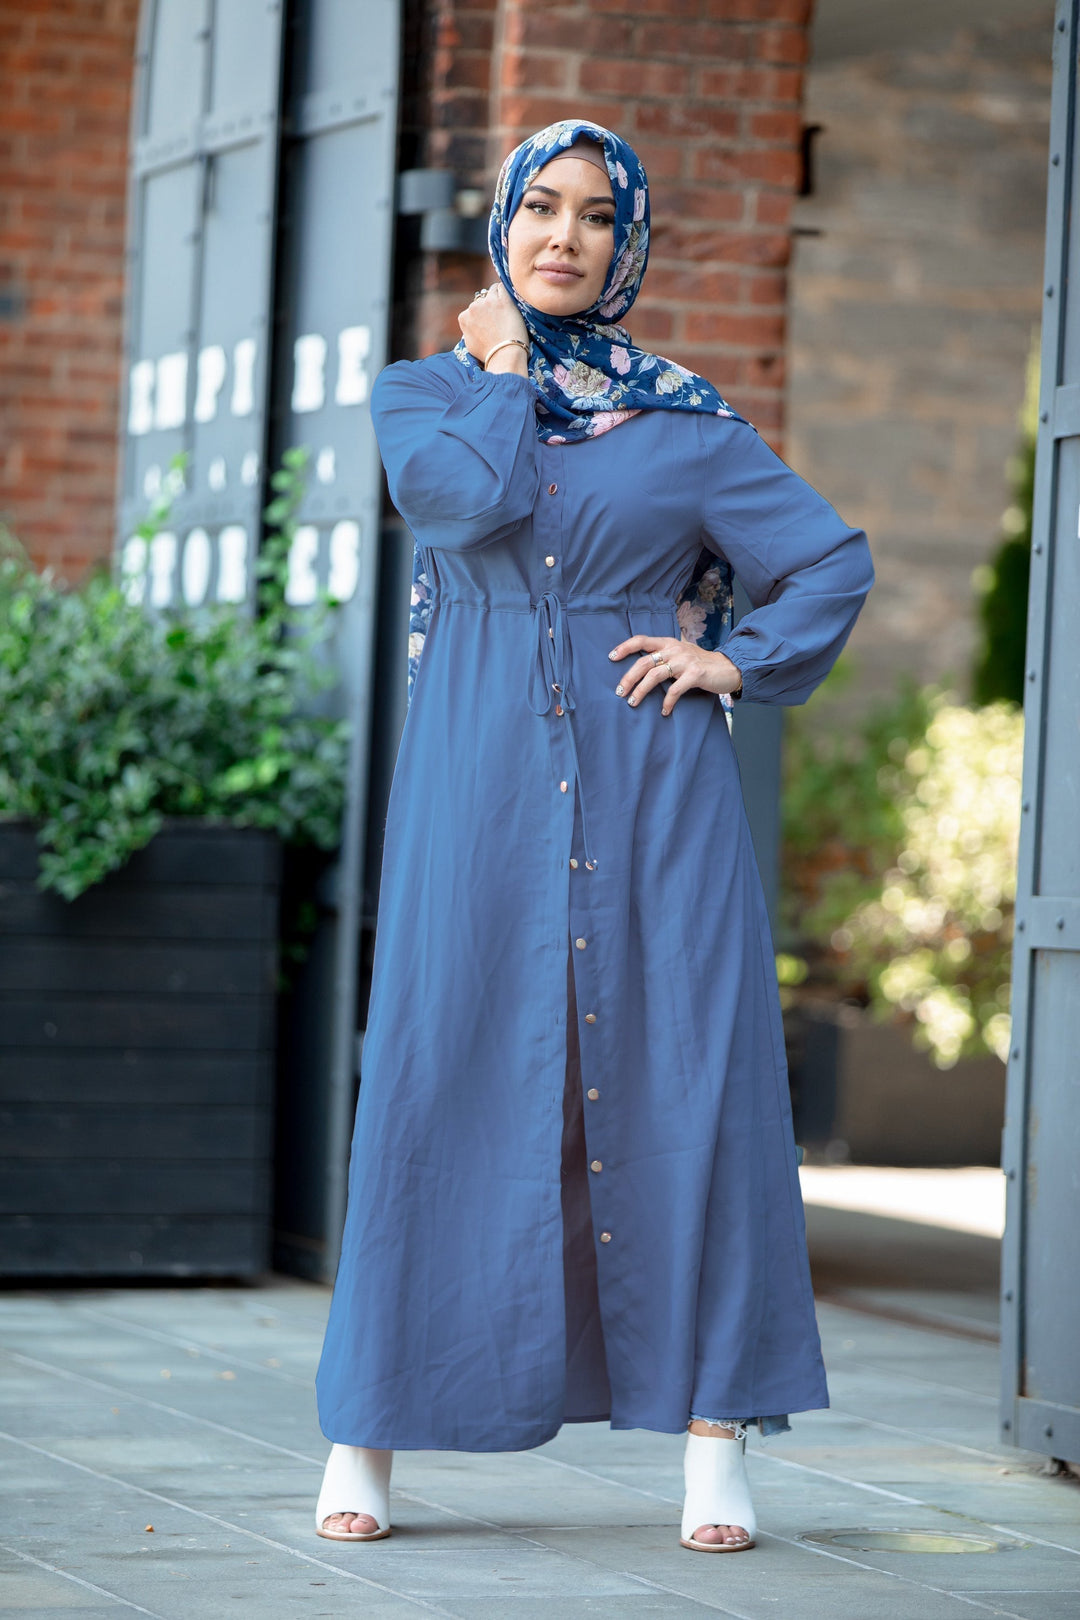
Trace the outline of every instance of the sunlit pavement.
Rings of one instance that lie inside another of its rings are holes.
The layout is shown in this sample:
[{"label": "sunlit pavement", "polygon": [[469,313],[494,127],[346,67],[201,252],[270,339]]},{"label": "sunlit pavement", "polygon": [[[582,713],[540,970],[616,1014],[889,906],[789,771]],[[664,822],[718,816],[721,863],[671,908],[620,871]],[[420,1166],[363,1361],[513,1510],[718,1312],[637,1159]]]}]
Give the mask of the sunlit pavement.
[{"label": "sunlit pavement", "polygon": [[[570,1425],[539,1451],[489,1456],[401,1452],[393,1471],[394,1536],[378,1544],[334,1545],[313,1535],[313,1506],[327,1445],[318,1432],[311,1390],[329,1292],[278,1278],[261,1287],[24,1290],[0,1296],[3,1528],[0,1534],[0,1612],[59,1620],[140,1614],[171,1620],[215,1620],[232,1613],[284,1620],[310,1616],[612,1616],[715,1614],[800,1620],[929,1620],[984,1614],[1057,1620],[1080,1615],[1080,1484],[1046,1474],[1043,1459],[997,1445],[996,1238],[931,1223],[929,1180],[904,1212],[883,1180],[871,1213],[853,1207],[855,1172],[843,1166],[848,1192],[825,1204],[809,1189],[807,1215],[833,1407],[795,1417],[791,1433],[747,1448],[760,1532],[752,1552],[716,1558],[679,1548],[680,1437]],[[952,1539],[909,1551],[872,1545],[876,1534],[925,1531]]]}]

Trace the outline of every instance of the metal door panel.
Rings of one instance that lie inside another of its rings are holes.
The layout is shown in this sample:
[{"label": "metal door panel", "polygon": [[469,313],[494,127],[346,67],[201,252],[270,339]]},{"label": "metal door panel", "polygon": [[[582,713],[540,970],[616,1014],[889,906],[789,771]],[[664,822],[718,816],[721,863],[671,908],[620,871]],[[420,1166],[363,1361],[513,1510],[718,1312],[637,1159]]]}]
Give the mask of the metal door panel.
[{"label": "metal door panel", "polygon": [[[128,411],[118,510],[121,545],[144,515],[174,454],[183,449],[189,458],[186,485],[175,497],[172,518],[176,539],[150,559],[155,571],[151,599],[158,606],[181,599],[250,600],[261,511],[268,412],[269,343],[280,106],[281,0],[153,0],[143,9],[136,100],[126,339]],[[129,564],[144,555],[135,541],[124,549]]]},{"label": "metal door panel", "polygon": [[1076,1084],[1077,1054],[1080,1050],[1080,999],[1077,995],[1077,965],[1074,953],[1043,949],[1032,953],[1033,1003],[1038,1012],[1031,1029],[1031,1082],[1028,1100],[1028,1167],[1025,1213],[1026,1231],[1022,1305],[1027,1322],[1036,1329],[1028,1335],[1024,1365],[1024,1397],[1061,1405],[1075,1404],[1080,1356],[1080,1313],[1076,1299],[1077,1216],[1080,1212],[1080,1144],[1075,1127],[1063,1130],[1061,1101]]},{"label": "metal door panel", "polygon": [[1001,1438],[1058,1458],[1080,1460],[1080,910],[1080,481],[1080,290],[1075,285],[1080,264],[1080,158],[1076,109],[1080,0],[1058,0],[1054,29],[1054,84],[1051,122],[1040,415],[1037,450],[1025,688],[1025,744],[1013,970],[1013,1028],[1008,1073],[1003,1159],[1007,1180],[1007,1215],[1002,1261],[1002,1337]]},{"label": "metal door panel", "polygon": [[[381,99],[394,99],[386,93],[395,88],[386,76],[386,63],[397,61],[399,26],[398,5],[387,0],[365,0],[362,42],[358,41],[355,0],[319,0],[311,8],[307,36],[305,99],[329,91],[339,93],[359,87],[375,88]],[[342,109],[348,104],[342,94]]]},{"label": "metal door panel", "polygon": [[[127,390],[126,453],[123,459],[121,509],[137,521],[160,486],[160,471],[184,445],[190,329],[198,269],[195,235],[200,205],[200,176],[191,164],[161,171],[138,187],[140,262],[152,266],[169,266],[167,275],[154,270],[141,278],[132,295],[129,316],[130,365]],[[172,418],[161,413],[171,389],[179,385],[182,370],[181,419],[172,426],[162,425]]]},{"label": "metal door panel", "polygon": [[267,88],[277,82],[279,41],[278,6],[269,6],[265,0],[215,0],[213,15],[213,47],[206,113],[215,122],[232,112],[237,119],[235,134],[244,131],[243,118],[251,118],[249,129],[256,127],[258,115],[267,111]]},{"label": "metal door panel", "polygon": [[[240,520],[257,525],[268,381],[268,266],[273,236],[266,189],[266,155],[258,142],[216,154],[211,159],[211,201],[204,214],[195,388],[190,432],[192,517],[215,524]],[[200,370],[208,382],[199,399]]]},{"label": "metal door panel", "polygon": [[210,0],[153,0],[143,11],[146,63],[144,75],[144,98],[138,135],[155,140],[189,130],[202,97],[193,98],[192,86],[202,86],[207,50]]},{"label": "metal door panel", "polygon": [[[371,381],[386,359],[393,210],[399,22],[398,0],[369,0],[359,9],[342,0],[299,0],[294,9],[282,172],[274,446],[304,444],[312,450],[312,470],[290,568],[290,594],[297,603],[327,585],[341,601],[334,653],[342,680],[339,699],[352,724],[347,805],[340,856],[323,890],[327,903],[313,954],[321,969],[308,974],[296,1007],[299,1026],[288,1043],[295,1053],[282,1074],[283,1096],[310,1171],[306,1184],[294,1182],[280,1198],[279,1263],[322,1277],[333,1276],[344,1217],[349,1145],[357,1082],[359,942],[363,911],[382,474],[368,406]],[[402,617],[400,661],[405,659],[407,608]],[[323,1053],[317,1068],[306,1061],[309,1048]]]},{"label": "metal door panel", "polygon": [[[1080,438],[1060,443],[1057,473],[1056,533],[1059,538],[1050,556],[1046,635],[1044,763],[1039,801],[1038,894],[1080,898],[1080,728],[1076,722],[1080,712],[1080,552],[1077,533],[1080,510]],[[1030,671],[1039,674],[1036,660],[1029,659]],[[1061,834],[1071,828],[1073,836]]]}]

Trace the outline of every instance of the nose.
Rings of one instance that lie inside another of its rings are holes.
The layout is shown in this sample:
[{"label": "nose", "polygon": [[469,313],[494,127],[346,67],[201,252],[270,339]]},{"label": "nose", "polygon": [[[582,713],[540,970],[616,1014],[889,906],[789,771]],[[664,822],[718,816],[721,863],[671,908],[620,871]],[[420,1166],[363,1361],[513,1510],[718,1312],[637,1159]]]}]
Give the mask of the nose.
[{"label": "nose", "polygon": [[558,215],[552,223],[551,236],[551,246],[560,248],[568,252],[576,252],[578,248],[576,216],[571,212]]}]

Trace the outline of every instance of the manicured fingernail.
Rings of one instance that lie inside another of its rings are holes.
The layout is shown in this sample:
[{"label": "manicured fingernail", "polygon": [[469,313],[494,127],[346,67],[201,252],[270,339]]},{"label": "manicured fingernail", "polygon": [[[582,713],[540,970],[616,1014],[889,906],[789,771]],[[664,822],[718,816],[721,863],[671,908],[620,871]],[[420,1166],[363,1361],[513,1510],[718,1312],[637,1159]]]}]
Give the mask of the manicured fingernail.
[{"label": "manicured fingernail", "polygon": [[624,690],[622,685],[620,685],[615,688],[616,695],[622,696]]},{"label": "manicured fingernail", "polygon": [[609,652],[608,657],[613,661],[616,657],[617,649]]},{"label": "manicured fingernail", "polygon": [[636,704],[637,700],[637,694],[632,694],[627,701],[631,706]]}]

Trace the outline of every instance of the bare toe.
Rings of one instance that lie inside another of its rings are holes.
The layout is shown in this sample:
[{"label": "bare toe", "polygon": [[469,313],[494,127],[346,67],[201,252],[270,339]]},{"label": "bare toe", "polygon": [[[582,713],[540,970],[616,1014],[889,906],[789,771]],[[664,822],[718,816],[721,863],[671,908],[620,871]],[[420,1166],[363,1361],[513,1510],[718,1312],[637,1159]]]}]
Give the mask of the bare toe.
[{"label": "bare toe", "polygon": [[738,1544],[749,1539],[744,1527],[729,1525],[701,1525],[693,1533],[693,1539],[704,1544]]},{"label": "bare toe", "polygon": [[341,1512],[329,1515],[324,1521],[323,1528],[328,1528],[348,1534],[368,1534],[378,1529],[378,1522],[372,1515]]}]

